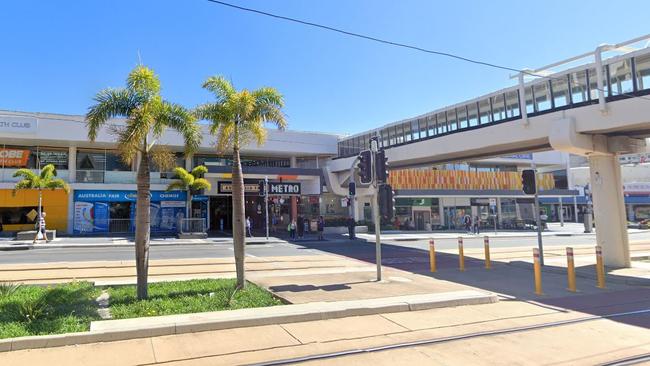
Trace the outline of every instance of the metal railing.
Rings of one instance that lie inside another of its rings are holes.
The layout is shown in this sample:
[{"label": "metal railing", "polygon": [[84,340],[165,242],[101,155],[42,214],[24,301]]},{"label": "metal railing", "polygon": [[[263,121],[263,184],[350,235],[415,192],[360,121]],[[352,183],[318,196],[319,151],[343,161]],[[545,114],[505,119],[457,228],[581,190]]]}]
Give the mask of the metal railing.
[{"label": "metal railing", "polygon": [[178,223],[179,233],[207,233],[207,220],[204,218],[181,218]]}]

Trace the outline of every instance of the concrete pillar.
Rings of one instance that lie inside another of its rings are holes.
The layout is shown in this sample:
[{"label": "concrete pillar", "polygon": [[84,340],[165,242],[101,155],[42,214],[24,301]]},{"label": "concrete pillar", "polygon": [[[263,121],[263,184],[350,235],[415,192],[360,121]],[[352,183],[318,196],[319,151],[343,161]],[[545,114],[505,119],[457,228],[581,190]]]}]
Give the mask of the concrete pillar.
[{"label": "concrete pillar", "polygon": [[603,250],[604,263],[609,266],[620,267],[630,267],[630,256],[624,200],[620,165],[616,154],[603,155],[595,154],[589,157],[590,175],[590,184],[593,197],[593,203],[596,227],[596,234],[597,242]]},{"label": "concrete pillar", "polygon": [[69,146],[68,159],[68,172],[69,176],[68,179],[69,183],[73,183],[76,182],[76,166],[77,148],[73,146],[71,146],[70,148]]},{"label": "concrete pillar", "polygon": [[496,198],[497,206],[497,221],[500,225],[501,224],[503,220],[502,217],[502,211],[501,202],[501,198]]}]

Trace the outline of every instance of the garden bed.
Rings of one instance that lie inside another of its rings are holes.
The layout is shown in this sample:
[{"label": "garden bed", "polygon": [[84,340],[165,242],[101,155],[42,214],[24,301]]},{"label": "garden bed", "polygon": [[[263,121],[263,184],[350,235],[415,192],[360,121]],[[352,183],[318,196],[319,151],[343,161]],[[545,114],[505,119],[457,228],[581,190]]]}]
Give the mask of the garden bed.
[{"label": "garden bed", "polygon": [[[66,284],[45,287],[39,286],[28,286],[0,285],[0,339],[27,336],[89,331],[91,321],[101,320],[97,311],[99,307],[95,300],[102,292],[102,288],[95,288],[91,282],[75,282]],[[251,283],[243,290],[235,291],[236,283],[235,279],[206,279],[155,283],[149,284],[149,299],[141,301],[136,300],[136,286],[109,287],[104,289],[109,295],[109,310],[112,319],[119,319],[249,308],[282,305],[281,301],[265,290]]]}]

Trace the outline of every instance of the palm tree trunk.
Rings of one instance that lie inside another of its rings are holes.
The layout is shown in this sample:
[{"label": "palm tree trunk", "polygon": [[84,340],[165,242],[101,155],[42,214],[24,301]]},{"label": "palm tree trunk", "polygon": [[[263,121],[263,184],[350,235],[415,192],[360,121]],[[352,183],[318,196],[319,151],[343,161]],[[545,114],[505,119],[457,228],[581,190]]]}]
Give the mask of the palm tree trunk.
[{"label": "palm tree trunk", "polygon": [[148,268],[149,250],[150,228],[150,172],[148,152],[146,150],[146,142],[145,148],[141,155],[140,161],[138,166],[137,179],[136,225],[135,241],[137,280],[137,295],[138,299],[146,299],[148,296]]},{"label": "palm tree trunk", "polygon": [[235,261],[237,277],[237,288],[242,289],[245,287],[245,227],[244,186],[237,132],[235,132],[235,141],[233,151],[232,186],[233,216],[233,237]]}]

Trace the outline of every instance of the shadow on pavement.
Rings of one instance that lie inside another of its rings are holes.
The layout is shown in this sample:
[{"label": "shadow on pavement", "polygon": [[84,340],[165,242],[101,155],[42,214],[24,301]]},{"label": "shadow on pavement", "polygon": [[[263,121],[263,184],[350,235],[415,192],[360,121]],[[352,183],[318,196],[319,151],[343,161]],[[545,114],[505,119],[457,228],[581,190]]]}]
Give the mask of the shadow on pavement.
[{"label": "shadow on pavement", "polygon": [[[492,269],[486,270],[482,259],[465,257],[465,272],[460,272],[458,255],[446,253],[436,253],[437,273],[430,273],[428,251],[421,249],[390,244],[382,244],[382,265],[397,269],[465,285],[542,305],[568,309],[598,316],[650,309],[650,287],[624,284],[627,278],[609,273],[607,277],[607,289],[597,289],[594,278],[577,277],[578,293],[567,292],[566,268],[558,266],[546,265],[542,273],[544,295],[538,296],[534,294],[534,281],[532,263],[521,261],[508,263],[492,260]],[[313,249],[343,256],[370,263],[375,263],[375,244],[360,240],[356,240],[336,244],[305,242],[299,244],[307,249]],[[617,316],[610,320],[650,329],[650,312],[633,315]],[[595,272],[594,265],[575,268],[580,273]]]}]

